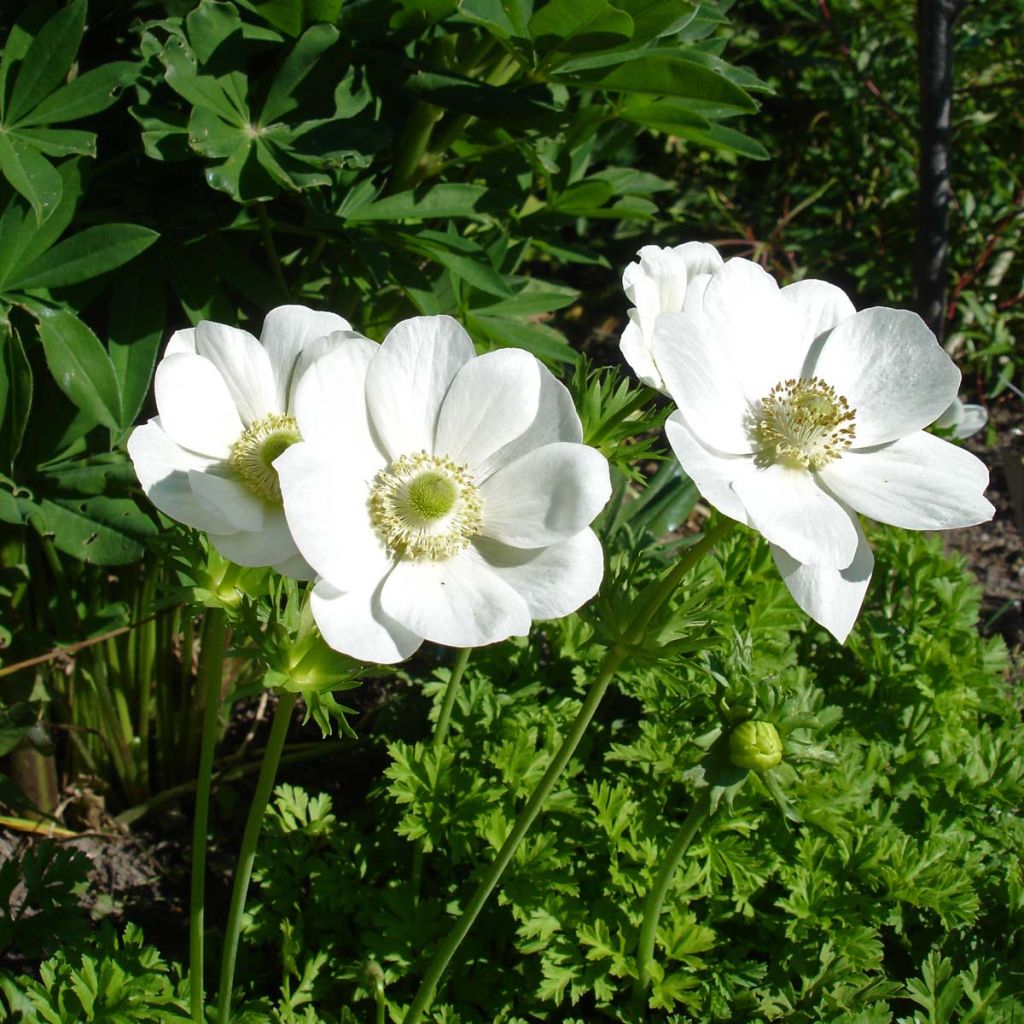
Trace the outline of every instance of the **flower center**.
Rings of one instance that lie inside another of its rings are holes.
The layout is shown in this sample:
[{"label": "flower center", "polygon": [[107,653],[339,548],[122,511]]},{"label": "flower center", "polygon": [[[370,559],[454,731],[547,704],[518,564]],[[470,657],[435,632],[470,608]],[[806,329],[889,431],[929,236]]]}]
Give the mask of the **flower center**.
[{"label": "flower center", "polygon": [[851,444],[855,436],[855,410],[850,408],[846,398],[837,394],[834,388],[818,377],[785,380],[776,385],[751,413],[748,429],[755,448],[755,460],[760,467],[780,463],[788,466],[817,470],[839,457]]},{"label": "flower center", "polygon": [[272,414],[256,421],[249,425],[231,448],[230,457],[231,465],[251,492],[264,499],[275,504],[282,504],[281,491],[277,472],[273,467],[274,460],[293,444],[301,439],[296,421],[292,416]]},{"label": "flower center", "polygon": [[369,508],[372,523],[389,551],[400,558],[443,560],[461,551],[482,526],[482,502],[477,487],[465,468],[445,457],[430,455],[423,451],[412,455],[403,455],[377,474],[370,487]]}]

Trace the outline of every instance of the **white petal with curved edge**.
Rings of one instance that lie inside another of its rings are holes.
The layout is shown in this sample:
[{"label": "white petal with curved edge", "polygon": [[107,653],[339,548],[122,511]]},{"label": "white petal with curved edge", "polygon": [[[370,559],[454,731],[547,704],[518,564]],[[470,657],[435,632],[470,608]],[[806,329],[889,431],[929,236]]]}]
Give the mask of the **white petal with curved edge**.
[{"label": "white petal with curved edge", "polygon": [[299,305],[283,305],[270,310],[264,320],[260,336],[260,342],[268,355],[273,372],[277,389],[277,397],[282,411],[286,410],[294,372],[299,355],[310,344],[335,332],[352,330],[347,320],[331,312],[315,310]]},{"label": "white petal with curved edge", "polygon": [[842,569],[849,566],[855,555],[858,542],[857,531],[848,511],[817,482],[813,474],[801,468],[772,465],[734,480],[732,486],[747,511],[750,523],[772,543],[781,547],[792,557],[801,563]]},{"label": "white petal with curved edge", "polygon": [[699,275],[712,274],[719,268],[723,266],[724,261],[717,249],[712,244],[695,241],[691,241],[674,247],[673,251],[686,267],[689,282]]},{"label": "white petal with curved edge", "polygon": [[856,621],[872,574],[874,559],[866,538],[854,516],[853,521],[858,533],[858,546],[853,560],[847,568],[839,569],[805,565],[798,562],[779,547],[772,545],[771,549],[779,572],[796,603],[816,622],[824,627],[841,643],[845,642]]},{"label": "white petal with curved edge", "polygon": [[[713,273],[704,292],[701,315],[707,337],[724,352],[748,402],[758,402],[780,381],[799,376],[804,359],[812,339],[806,335],[802,318],[794,305],[783,299],[774,278],[754,262],[734,257]],[[655,359],[667,380],[668,374],[656,347]]]},{"label": "white petal with curved edge", "polygon": [[383,464],[378,455],[376,463],[347,457],[343,448],[332,454],[307,442],[299,442],[289,447],[273,464],[279,475],[285,510],[297,548],[318,573],[342,590],[357,589],[382,576],[391,560],[371,523],[367,505],[370,481]]},{"label": "white petal with curved edge", "polygon": [[513,635],[528,635],[531,623],[529,609],[524,598],[488,566],[472,547],[445,561],[400,561],[385,581],[379,597],[382,609],[412,632],[434,642],[456,647],[473,647],[497,642]]},{"label": "white petal with curved edge", "polygon": [[933,422],[956,397],[961,374],[921,318],[910,311],[876,307],[861,311],[837,326],[827,338],[811,370],[845,396],[855,412],[855,448],[863,448],[885,443],[914,432]]},{"label": "white petal with curved edge", "polygon": [[302,376],[295,389],[293,410],[303,441],[333,451],[342,445],[347,453],[362,452],[379,454],[380,460],[384,458],[372,437],[366,402],[366,379],[369,366],[379,349],[377,344],[366,339],[347,338],[339,341],[336,347],[311,365]]},{"label": "white petal with curved edge", "polygon": [[502,349],[471,359],[455,375],[440,410],[434,444],[435,454],[446,456],[459,465],[467,465],[477,478],[494,454],[521,435],[536,420],[540,397],[540,364],[535,357],[520,349]]},{"label": "white petal with curved edge", "polygon": [[169,339],[165,347],[163,357],[175,354],[196,354],[195,328],[188,328],[174,332]]},{"label": "white petal with curved edge", "polygon": [[532,619],[553,619],[565,616],[576,610],[596,594],[603,577],[604,559],[600,541],[592,530],[586,529],[570,539],[536,550],[514,548],[486,538],[478,538],[473,542],[476,550],[498,576],[513,587],[526,601]]},{"label": "white petal with curved edge", "polygon": [[159,510],[173,519],[198,530],[220,532],[232,530],[232,524],[219,513],[207,508],[198,501],[189,483],[189,471],[202,472],[217,464],[215,460],[205,458],[180,447],[164,432],[159,418],[153,418],[147,423],[135,428],[128,440],[127,449],[142,487],[148,498]]},{"label": "white petal with curved edge", "polygon": [[610,476],[607,460],[596,450],[583,445],[557,442],[530,452],[493,475],[480,488],[483,505],[483,535],[520,548],[540,548],[573,536],[589,525],[607,502],[610,495]]},{"label": "white petal with curved edge", "polygon": [[207,359],[221,372],[242,421],[247,425],[272,414],[285,414],[285,405],[278,399],[277,387],[268,354],[256,339],[246,331],[210,321],[200,321],[196,328],[196,352]]},{"label": "white petal with curved edge", "polygon": [[313,616],[327,644],[334,649],[361,661],[384,664],[392,664],[410,657],[421,646],[422,638],[404,627],[384,612],[380,604],[380,593],[384,581],[376,581],[371,585],[357,590],[341,592],[326,580],[319,580],[311,592],[310,603]]},{"label": "white petal with curved edge", "polygon": [[475,356],[472,340],[459,323],[449,316],[424,316],[404,320],[389,332],[368,370],[366,387],[367,403],[373,428],[392,459],[423,450],[432,453],[439,413],[447,391],[458,370]]},{"label": "white petal with curved edge", "polygon": [[298,553],[285,519],[282,509],[269,505],[264,515],[262,528],[258,531],[243,531],[227,534],[208,533],[210,541],[222,555],[242,566],[259,566],[274,565],[288,560]]},{"label": "white petal with curved edge", "polygon": [[843,321],[855,315],[856,310],[852,302],[843,290],[827,282],[807,278],[782,288],[780,294],[783,299],[793,305],[797,310],[802,322],[802,333],[809,343],[824,333],[831,330]]},{"label": "white petal with curved edge", "polygon": [[302,581],[308,581],[314,579],[317,575],[301,554],[296,554],[282,562],[274,564],[272,568],[283,576]]},{"label": "white petal with curved edge", "polygon": [[637,318],[636,310],[630,310],[629,320],[621,335],[619,345],[623,358],[641,382],[659,391],[665,392],[665,383],[655,364],[649,338],[645,339]]},{"label": "white petal with curved edge", "polygon": [[289,393],[288,406],[289,411],[293,411],[295,396],[298,384],[310,366],[326,355],[332,352],[344,342],[353,341],[369,344],[379,348],[378,343],[372,341],[356,331],[349,330],[335,332],[325,337],[316,339],[308,344],[298,356],[292,377],[291,388]]},{"label": "white petal with curved edge", "polygon": [[550,371],[538,362],[540,378],[540,389],[537,413],[531,424],[519,436],[496,452],[481,464],[474,467],[475,480],[480,484],[499,469],[510,464],[528,452],[558,441],[581,443],[583,438],[582,425],[570,392]]},{"label": "white petal with curved edge", "polygon": [[869,518],[903,528],[925,530],[950,529],[971,526],[991,519],[995,510],[983,493],[988,484],[989,473],[984,463],[967,451],[924,431],[920,431],[883,447],[869,451],[849,451],[819,472],[822,478],[837,497]]},{"label": "white petal with curved edge", "polygon": [[212,363],[198,355],[179,353],[164,358],[157,366],[154,385],[155,397],[163,428],[181,447],[218,459],[229,457],[231,445],[238,439],[244,428],[224,379]]},{"label": "white petal with curved edge", "polygon": [[189,474],[189,483],[198,501],[206,508],[221,516],[231,524],[231,530],[257,531],[263,528],[264,508],[269,507],[265,501],[255,495],[240,481],[210,472],[191,470]]},{"label": "white petal with curved edge", "polygon": [[722,452],[747,455],[753,450],[745,426],[750,408],[726,349],[707,333],[704,320],[681,313],[660,316],[654,332],[653,352],[656,364],[664,378],[669,393],[683,413],[690,428],[703,443]]},{"label": "white petal with curved edge", "polygon": [[699,442],[687,425],[681,413],[677,410],[666,420],[666,434],[675,455],[683,469],[696,485],[704,499],[725,515],[749,526],[749,519],[741,501],[731,486],[732,481],[744,475],[756,472],[753,458],[749,456],[722,455],[707,448]]}]

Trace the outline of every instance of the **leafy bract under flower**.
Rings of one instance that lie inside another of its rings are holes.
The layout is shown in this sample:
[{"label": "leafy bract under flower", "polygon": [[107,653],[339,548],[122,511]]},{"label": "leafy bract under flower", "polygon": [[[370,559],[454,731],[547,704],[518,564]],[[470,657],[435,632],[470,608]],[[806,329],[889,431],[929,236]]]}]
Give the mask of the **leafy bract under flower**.
[{"label": "leafy bract under flower", "polygon": [[267,314],[259,340],[243,330],[208,321],[174,333],[156,370],[155,387],[158,416],[133,431],[127,447],[146,495],[167,516],[206,533],[220,553],[241,566],[272,566],[292,577],[308,578],[313,574],[296,547],[285,519],[274,460],[300,437],[291,408],[296,385],[308,365],[346,338],[356,336],[343,317],[298,306],[281,306]]},{"label": "leafy bract under flower", "polygon": [[723,513],[758,530],[770,541],[777,566],[798,604],[842,642],[854,624],[871,575],[873,559],[856,513],[904,528],[930,530],[969,526],[990,519],[994,510],[983,494],[989,474],[980,459],[924,431],[954,400],[961,375],[920,318],[906,311],[878,307],[857,312],[843,291],[822,281],[807,280],[782,288],[760,267],[745,259],[732,259],[714,271],[681,312],[665,312],[655,319],[652,348],[654,361],[677,408],[665,427],[675,453],[706,499]]},{"label": "leafy bract under flower", "polygon": [[511,348],[476,357],[470,337],[452,318],[417,317],[398,324],[380,345],[359,337],[345,342],[310,368],[296,390],[295,415],[301,438],[276,460],[287,518],[299,550],[320,577],[310,602],[324,638],[337,650],[363,660],[390,663],[410,656],[424,639],[459,647],[477,646],[528,633],[532,619],[561,617],[594,595],[604,572],[602,550],[589,525],[610,497],[609,471],[604,457],[582,443],[582,429],[568,392],[531,354]]}]

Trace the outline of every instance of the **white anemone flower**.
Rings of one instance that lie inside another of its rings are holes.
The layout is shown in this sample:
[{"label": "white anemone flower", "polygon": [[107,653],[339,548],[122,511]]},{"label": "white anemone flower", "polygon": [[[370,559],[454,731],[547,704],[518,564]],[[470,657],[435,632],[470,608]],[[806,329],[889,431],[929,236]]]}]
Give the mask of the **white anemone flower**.
[{"label": "white anemone flower", "polygon": [[706,499],[723,513],[752,527],[767,537],[782,576],[798,605],[842,642],[853,627],[871,575],[873,558],[856,513],[903,528],[929,530],[963,527],[989,520],[995,511],[983,495],[989,476],[984,464],[968,452],[925,431],[956,395],[961,375],[922,320],[912,312],[886,308],[856,309],[839,287],[809,279],[781,289],[770,275],[748,260],[732,259],[710,277],[699,314],[661,315],[655,329],[654,354],[678,409],[668,420],[666,433],[677,456]]},{"label": "white anemone flower", "polygon": [[243,566],[271,566],[288,575],[310,579],[313,573],[299,554],[284,515],[274,459],[300,438],[291,403],[295,386],[308,364],[344,338],[355,336],[346,320],[332,313],[291,305],[274,308],[266,316],[259,341],[247,331],[208,321],[172,335],[156,370],[154,388],[158,415],[133,431],[127,448],[145,493],[155,506],[171,518],[206,533],[218,552]]},{"label": "white anemone flower", "polygon": [[638,253],[638,260],[631,263],[624,270],[622,282],[626,296],[635,305],[627,311],[629,320],[620,339],[620,350],[627,363],[642,382],[662,392],[666,391],[665,383],[654,359],[652,348],[655,324],[659,316],[666,313],[693,312],[699,309],[702,296],[712,273],[723,265],[722,257],[712,245],[698,242],[689,242],[675,247],[643,246]]},{"label": "white anemone flower", "polygon": [[603,576],[603,550],[589,525],[610,496],[609,468],[601,454],[582,444],[582,427],[567,390],[528,352],[508,348],[477,357],[468,334],[449,316],[426,316],[403,321],[378,345],[366,339],[349,340],[311,367],[296,390],[295,414],[303,439],[277,459],[286,515],[299,550],[320,576],[311,596],[312,613],[328,645],[360,660],[389,663],[411,656],[424,639],[456,647],[477,646],[528,633],[532,619],[562,617],[594,595]]}]

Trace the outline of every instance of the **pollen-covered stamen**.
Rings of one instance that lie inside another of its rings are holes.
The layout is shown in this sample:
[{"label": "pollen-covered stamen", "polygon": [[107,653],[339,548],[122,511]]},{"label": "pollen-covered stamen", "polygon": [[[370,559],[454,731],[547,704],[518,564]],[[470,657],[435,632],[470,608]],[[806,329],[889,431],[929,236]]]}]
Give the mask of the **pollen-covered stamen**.
[{"label": "pollen-covered stamen", "polygon": [[277,472],[273,466],[274,460],[293,444],[301,439],[296,420],[290,416],[274,414],[251,423],[231,447],[230,464],[251,492],[272,503],[281,504],[281,491]]},{"label": "pollen-covered stamen", "polygon": [[465,468],[444,457],[422,452],[401,456],[377,474],[371,486],[369,500],[371,521],[390,553],[400,558],[440,560],[450,557],[466,547],[482,527],[482,501],[476,486]]},{"label": "pollen-covered stamen", "polygon": [[834,388],[818,377],[785,380],[776,385],[751,414],[748,429],[755,448],[755,460],[759,466],[778,464],[817,470],[839,457],[851,444],[855,436],[855,410],[851,409],[846,398],[837,394]]}]

